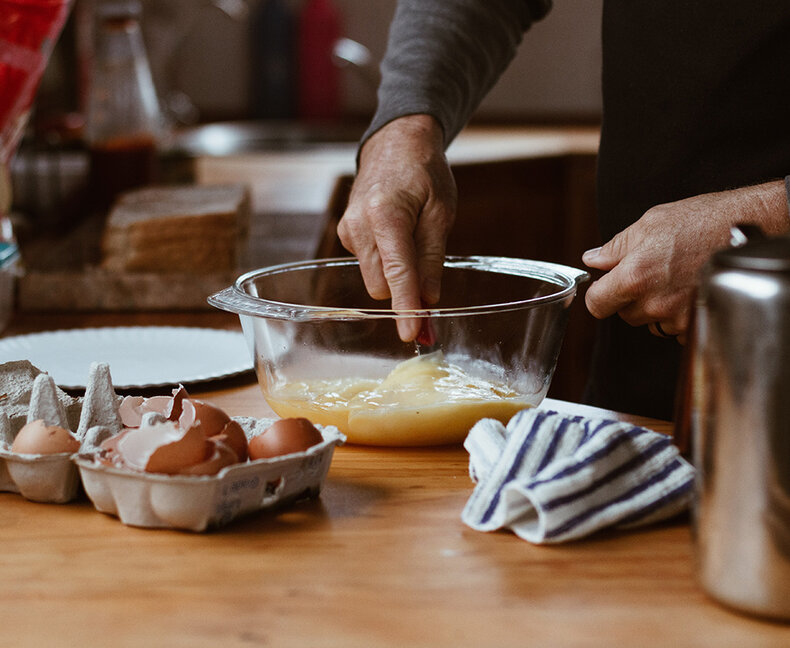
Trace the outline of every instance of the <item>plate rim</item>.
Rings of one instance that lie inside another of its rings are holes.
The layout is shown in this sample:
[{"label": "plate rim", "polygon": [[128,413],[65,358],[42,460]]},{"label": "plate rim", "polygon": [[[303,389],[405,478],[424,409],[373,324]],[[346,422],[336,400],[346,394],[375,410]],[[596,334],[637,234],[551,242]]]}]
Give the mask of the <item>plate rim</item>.
[{"label": "plate rim", "polygon": [[[65,328],[24,333],[0,337],[0,349],[7,341],[16,341],[61,335],[87,334],[113,331],[113,333],[127,331],[136,333],[142,331],[152,332],[163,331],[170,333],[187,331],[206,333],[210,335],[224,335],[244,338],[243,332],[239,330],[199,326],[155,325],[123,325],[121,326],[96,326]],[[120,389],[143,389],[170,386],[177,384],[194,385],[229,378],[243,374],[254,369],[253,359],[249,358],[244,366],[238,366],[224,371],[202,376],[189,376],[183,377],[179,380],[155,380],[144,382],[140,381],[128,382],[117,382],[113,378],[113,387]],[[71,382],[56,382],[57,386],[66,390],[81,390],[87,387],[87,373],[84,382],[80,384],[75,384]],[[37,367],[42,371],[50,373],[49,368]]]}]

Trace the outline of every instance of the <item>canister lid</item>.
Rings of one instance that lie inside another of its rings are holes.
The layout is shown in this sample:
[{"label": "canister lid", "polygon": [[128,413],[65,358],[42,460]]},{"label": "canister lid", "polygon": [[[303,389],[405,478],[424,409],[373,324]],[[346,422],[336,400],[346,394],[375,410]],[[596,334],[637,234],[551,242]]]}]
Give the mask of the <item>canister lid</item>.
[{"label": "canister lid", "polygon": [[762,238],[750,240],[742,246],[729,248],[716,253],[713,258],[715,263],[720,266],[750,270],[774,272],[790,272],[790,237],[780,236],[782,237]]}]

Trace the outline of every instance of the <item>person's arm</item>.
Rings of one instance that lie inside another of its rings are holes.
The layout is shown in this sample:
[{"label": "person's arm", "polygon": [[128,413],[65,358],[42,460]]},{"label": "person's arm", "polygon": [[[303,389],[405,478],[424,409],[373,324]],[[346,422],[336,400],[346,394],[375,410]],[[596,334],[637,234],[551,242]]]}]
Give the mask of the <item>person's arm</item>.
[{"label": "person's arm", "polygon": [[[589,310],[596,318],[605,318],[616,313],[632,326],[652,325],[651,332],[678,336],[679,341],[685,342],[693,294],[701,269],[713,252],[728,245],[731,226],[740,223],[757,224],[768,236],[790,232],[790,219],[784,181],[777,180],[762,184],[697,196],[652,207],[635,223],[618,234],[601,247],[585,252],[583,260],[586,265],[606,273],[588,288],[585,299]],[[654,329],[657,321],[661,328]]]},{"label": "person's arm", "polygon": [[381,65],[382,78],[378,91],[378,107],[362,141],[393,119],[409,114],[430,114],[440,123],[445,132],[444,145],[448,145],[466,123],[481,101],[513,58],[524,33],[534,21],[544,17],[551,7],[551,0],[399,0],[390,28],[387,51]]},{"label": "person's arm", "polygon": [[[445,243],[455,216],[456,190],[444,151],[513,57],[525,29],[549,10],[551,0],[400,0],[393,20],[387,52],[383,61],[378,108],[362,142],[358,160],[358,170],[347,209],[337,228],[342,245],[358,257],[368,291],[376,299],[392,298],[392,307],[398,310],[419,309],[422,303],[435,303],[439,297]],[[417,320],[400,320],[399,334],[406,342],[417,336]]]}]

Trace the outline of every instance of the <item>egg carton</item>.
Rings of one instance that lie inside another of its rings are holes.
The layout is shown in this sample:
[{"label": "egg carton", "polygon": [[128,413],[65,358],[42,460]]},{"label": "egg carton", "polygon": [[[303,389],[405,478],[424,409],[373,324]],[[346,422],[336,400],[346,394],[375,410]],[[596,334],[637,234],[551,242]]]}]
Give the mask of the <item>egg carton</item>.
[{"label": "egg carton", "polygon": [[56,386],[53,379],[27,361],[14,361],[0,365],[0,383],[4,396],[0,402],[0,491],[18,493],[30,501],[54,503],[66,503],[76,498],[80,490],[80,480],[73,453],[35,454],[23,454],[10,451],[17,432],[27,423],[41,418],[48,425],[56,425],[72,431],[81,443],[80,450],[88,451],[93,448],[99,435],[105,436],[119,432],[122,426],[117,411],[122,398],[115,394],[111,381],[108,364],[95,362],[91,367],[85,396],[80,398],[71,397]]},{"label": "egg carton", "polygon": [[[264,509],[282,506],[299,499],[318,496],[330,466],[335,446],[345,443],[345,436],[332,426],[317,426],[324,440],[304,451],[272,458],[244,462],[225,467],[215,475],[169,475],[139,472],[98,463],[94,460],[102,440],[123,428],[118,410],[123,398],[114,392],[108,364],[96,363],[91,366],[84,398],[72,397],[56,387],[51,377],[25,360],[0,364],[0,389],[5,390],[0,401],[0,491],[18,493],[32,502],[67,503],[76,498],[83,489],[98,511],[118,517],[121,522],[130,526],[200,531],[225,525],[238,517]],[[10,452],[13,441],[21,426],[37,419],[72,430],[81,443],[78,453],[26,454]],[[243,429],[248,440],[264,431],[276,419],[232,417]]]},{"label": "egg carton", "polygon": [[[223,526],[240,517],[257,511],[283,506],[298,500],[318,496],[330,466],[335,446],[345,443],[345,436],[332,426],[318,427],[324,441],[303,451],[268,459],[261,459],[227,466],[215,475],[170,475],[136,472],[95,462],[94,453],[78,454],[75,458],[86,493],[98,511],[118,517],[123,524],[136,527],[176,529],[199,532]],[[274,420],[231,417],[242,425],[248,439],[267,428]]]}]

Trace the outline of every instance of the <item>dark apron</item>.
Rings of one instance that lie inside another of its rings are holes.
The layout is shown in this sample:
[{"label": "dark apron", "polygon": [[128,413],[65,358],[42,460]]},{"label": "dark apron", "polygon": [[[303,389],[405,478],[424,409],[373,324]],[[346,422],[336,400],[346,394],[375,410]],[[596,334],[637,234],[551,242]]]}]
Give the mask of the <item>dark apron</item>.
[{"label": "dark apron", "polygon": [[[605,0],[602,25],[603,55],[603,121],[598,174],[598,208],[604,242],[639,218],[651,206],[700,194],[778,179],[790,174],[790,0]],[[601,322],[586,401],[605,408],[671,420],[682,347],[677,342],[652,336],[645,327],[633,328],[616,316]]]}]

